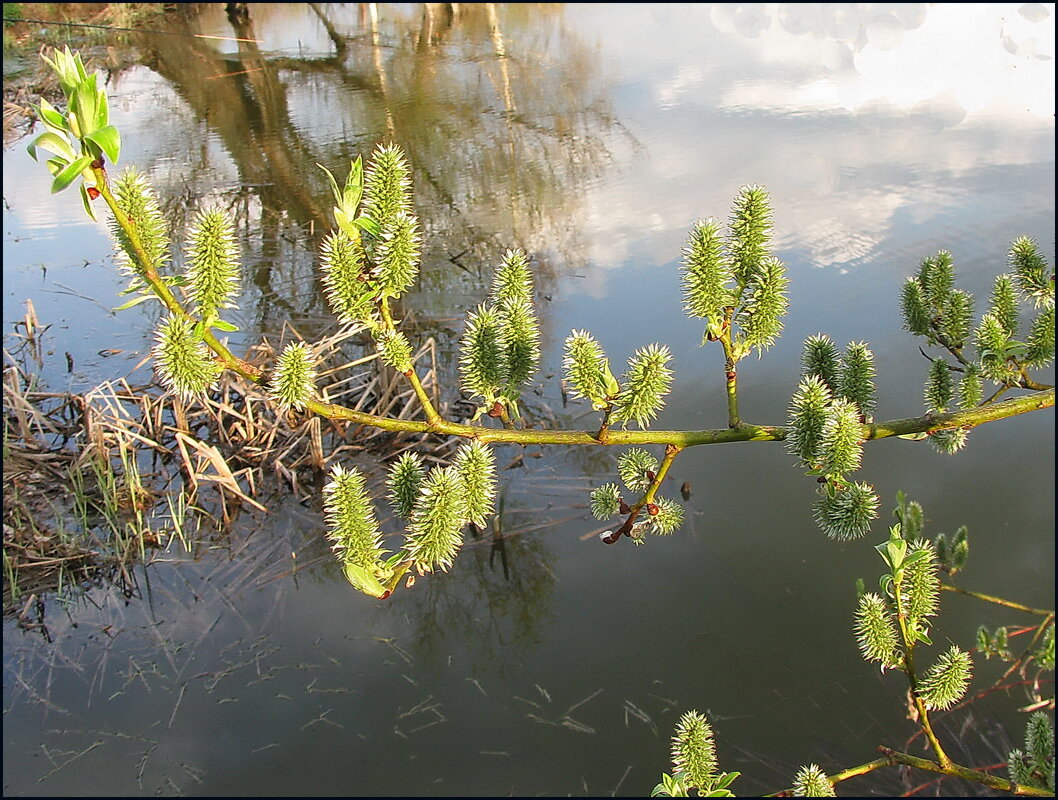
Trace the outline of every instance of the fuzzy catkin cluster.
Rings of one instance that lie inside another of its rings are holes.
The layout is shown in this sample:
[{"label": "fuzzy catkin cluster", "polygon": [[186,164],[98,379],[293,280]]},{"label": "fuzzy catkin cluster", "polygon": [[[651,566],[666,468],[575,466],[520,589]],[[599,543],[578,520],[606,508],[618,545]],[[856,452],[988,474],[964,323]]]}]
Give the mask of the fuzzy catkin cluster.
[{"label": "fuzzy catkin cluster", "polygon": [[790,401],[790,432],[787,438],[787,450],[796,456],[809,473],[820,480],[819,496],[814,506],[814,517],[821,528],[830,538],[853,539],[864,535],[877,515],[878,499],[869,483],[848,481],[846,475],[859,469],[862,459],[863,425],[875,407],[875,395],[873,355],[864,342],[850,342],[841,356],[829,336],[820,334],[807,338],[802,355],[803,377]]},{"label": "fuzzy catkin cluster", "polygon": [[503,411],[513,417],[519,416],[518,403],[523,387],[533,376],[538,368],[540,355],[540,332],[533,301],[534,284],[528,258],[522,250],[507,250],[495,274],[488,301],[469,314],[460,347],[460,370],[463,389],[470,395],[481,399],[478,415],[500,405]]}]

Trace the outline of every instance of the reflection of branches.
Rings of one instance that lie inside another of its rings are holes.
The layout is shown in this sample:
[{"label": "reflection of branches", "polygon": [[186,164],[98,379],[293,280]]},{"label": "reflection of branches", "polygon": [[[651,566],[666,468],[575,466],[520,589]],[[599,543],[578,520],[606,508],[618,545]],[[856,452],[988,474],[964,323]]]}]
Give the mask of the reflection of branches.
[{"label": "reflection of branches", "polygon": [[420,657],[438,659],[444,654],[444,642],[459,642],[464,649],[471,642],[477,649],[470,655],[475,664],[493,660],[501,664],[506,662],[498,656],[511,647],[524,647],[536,642],[548,617],[555,578],[549,565],[553,557],[544,540],[532,533],[545,526],[535,517],[520,511],[503,511],[502,504],[490,530],[474,531],[460,558],[457,575],[436,575],[402,595],[416,602],[414,648]]},{"label": "reflection of branches", "polygon": [[[471,280],[505,248],[518,245],[539,254],[538,286],[548,283],[547,269],[560,252],[563,261],[575,264],[578,247],[568,220],[575,218],[583,189],[608,163],[610,133],[625,134],[614,119],[593,53],[563,27],[560,6],[530,4],[531,8],[485,4],[421,4],[411,14],[391,5],[361,4],[358,15],[343,20],[331,5],[309,4],[334,52],[320,58],[261,52],[256,33],[292,13],[282,6],[251,6],[249,14],[230,14],[229,22],[240,40],[236,56],[218,51],[213,40],[145,36],[146,63],[169,82],[196,116],[215,131],[237,168],[242,188],[260,197],[260,226],[272,229],[253,280],[261,291],[257,324],[267,330],[270,313],[288,303],[296,322],[303,304],[318,311],[318,291],[306,302],[291,295],[307,295],[315,279],[311,263],[318,238],[330,227],[326,194],[316,162],[336,169],[383,138],[402,145],[414,166],[418,213],[431,242],[422,283],[426,293],[450,294],[453,280]],[[290,266],[271,259],[292,256],[274,237],[283,235],[282,220],[316,230],[305,257],[292,257],[308,266],[280,279],[273,271]],[[312,128],[296,124],[292,109],[319,102],[324,96],[329,103]],[[468,272],[429,269],[429,258],[459,252]],[[335,120],[350,120],[349,129],[327,130]],[[185,29],[196,25],[194,17],[182,17]]]}]

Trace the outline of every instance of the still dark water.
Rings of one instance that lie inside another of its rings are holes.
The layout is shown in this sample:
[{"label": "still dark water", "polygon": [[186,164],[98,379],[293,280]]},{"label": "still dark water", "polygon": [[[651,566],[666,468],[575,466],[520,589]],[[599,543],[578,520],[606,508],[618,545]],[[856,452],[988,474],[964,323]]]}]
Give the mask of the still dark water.
[{"label": "still dark water", "polygon": [[[249,22],[235,31],[214,3],[183,30],[260,40],[258,44],[176,36],[134,36],[140,58],[111,71],[108,89],[125,144],[122,160],[146,169],[174,217],[209,199],[236,208],[245,231],[245,281],[236,351],[292,321],[309,338],[333,331],[315,280],[310,226],[324,225],[331,200],[316,162],[337,170],[384,139],[400,142],[415,167],[416,204],[428,238],[421,288],[409,299],[424,329],[446,341],[459,335],[461,311],[480,302],[504,248],[522,246],[535,256],[545,353],[537,390],[569,426],[591,425],[557,399],[561,342],[572,327],[592,330],[616,364],[653,340],[671,345],[677,382],[657,428],[721,427],[726,423],[721,355],[698,347],[702,323],[682,317],[677,263],[689,229],[698,217],[725,217],[740,184],[763,183],[773,196],[777,254],[789,267],[791,305],[783,337],[762,360],[742,362],[742,417],[782,425],[806,335],[869,341],[879,367],[879,420],[921,414],[925,362],[899,320],[899,286],[924,256],[951,249],[961,285],[983,302],[1015,236],[1034,236],[1054,262],[1054,5],[461,4],[452,18],[438,5],[251,4]],[[4,621],[4,787],[6,795],[645,795],[668,767],[668,738],[682,710],[710,712],[724,770],[742,770],[738,794],[781,790],[800,764],[815,762],[831,773],[873,759],[877,744],[902,745],[912,729],[903,716],[904,684],[860,660],[850,631],[857,576],[875,582],[886,519],[857,543],[827,541],[810,518],[813,487],[777,443],[693,448],[673,465],[671,496],[685,480],[693,489],[683,530],[643,548],[601,545],[586,505],[588,487],[612,479],[613,453],[546,450],[505,475],[505,554],[471,541],[451,571],[379,603],[352,591],[331,566],[276,578],[324,552],[321,515],[292,501],[240,520],[230,538],[194,560],[176,552],[147,569],[142,600],[99,589],[48,616],[53,645]],[[906,440],[873,442],[860,475],[877,487],[887,516],[899,488],[925,506],[930,535],[969,524],[972,551],[961,585],[1045,607],[1054,600],[1054,413],[1046,412],[985,426],[955,458]],[[150,311],[109,312],[121,287],[104,229],[85,220],[75,193],[50,196],[47,177],[18,144],[4,148],[4,333],[32,300],[57,353],[70,352],[76,369],[51,374],[52,388],[77,390],[130,372],[151,345]],[[979,765],[999,762],[1024,728],[1017,693],[952,718],[955,757]],[[973,647],[976,625],[1024,624],[1032,620],[947,594],[933,641]],[[889,771],[843,785],[839,793],[895,794],[926,780]],[[986,687],[1001,667],[978,660],[976,686]]]}]

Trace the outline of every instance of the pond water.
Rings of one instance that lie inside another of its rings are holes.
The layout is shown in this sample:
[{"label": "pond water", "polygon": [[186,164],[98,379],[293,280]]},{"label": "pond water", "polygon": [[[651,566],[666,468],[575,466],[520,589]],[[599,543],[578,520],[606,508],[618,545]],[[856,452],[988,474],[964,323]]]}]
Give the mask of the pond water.
[{"label": "pond water", "polygon": [[[494,4],[249,4],[249,18],[233,28],[215,3],[192,18],[172,20],[175,35],[134,35],[137,58],[110,71],[108,87],[127,162],[145,169],[174,217],[209,199],[230,205],[244,226],[245,284],[233,350],[278,333],[287,318],[308,338],[334,332],[314,274],[314,234],[325,227],[331,200],[317,162],[337,171],[384,139],[401,143],[414,167],[415,202],[427,237],[421,286],[407,301],[424,331],[453,342],[464,310],[481,301],[504,248],[523,247],[534,256],[545,350],[536,394],[567,426],[591,427],[582,406],[562,407],[558,383],[562,341],[572,327],[591,330],[617,364],[650,341],[670,345],[677,379],[657,429],[724,427],[726,423],[722,354],[699,346],[703,326],[681,314],[679,253],[696,218],[725,217],[741,184],[766,185],[774,206],[775,252],[788,265],[790,307],[781,341],[739,371],[743,418],[783,425],[806,336],[870,342],[879,374],[878,420],[920,415],[926,362],[900,323],[899,288],[923,257],[951,249],[961,285],[984,303],[1014,237],[1031,235],[1054,261],[1054,5]],[[741,771],[738,794],[781,790],[800,764],[817,763],[830,773],[874,759],[879,743],[902,747],[913,729],[905,718],[903,681],[861,661],[850,631],[857,576],[875,582],[886,519],[859,542],[828,541],[811,520],[812,484],[777,443],[691,448],[673,464],[669,494],[690,483],[683,530],[643,547],[601,545],[586,504],[589,487],[612,479],[613,453],[531,448],[526,468],[504,472],[506,548],[470,540],[452,570],[379,602],[354,592],[328,563],[290,575],[291,552],[304,564],[326,551],[320,512],[291,500],[240,518],[228,538],[194,560],[175,553],[146,569],[141,598],[99,588],[47,616],[52,643],[4,621],[4,789],[6,795],[645,795],[669,768],[667,739],[684,709],[710,712],[723,769]],[[1054,603],[1054,413],[1041,412],[981,427],[954,458],[905,439],[871,443],[860,474],[878,489],[886,518],[901,488],[925,507],[929,535],[969,525],[972,554],[961,585],[1041,607]],[[114,315],[120,288],[104,227],[86,221],[75,193],[50,196],[46,173],[19,144],[4,148],[4,332],[32,301],[57,354],[69,353],[75,368],[48,373],[51,388],[77,390],[132,371],[150,347],[153,316],[142,306]],[[1000,761],[1024,728],[1016,691],[943,721],[956,757],[980,766]],[[977,626],[1030,623],[1031,618],[947,594],[933,641],[972,647]],[[890,770],[848,783],[841,791],[890,795],[927,781]],[[1003,668],[979,659],[977,686],[986,687]],[[501,447],[501,465],[519,452]]]}]

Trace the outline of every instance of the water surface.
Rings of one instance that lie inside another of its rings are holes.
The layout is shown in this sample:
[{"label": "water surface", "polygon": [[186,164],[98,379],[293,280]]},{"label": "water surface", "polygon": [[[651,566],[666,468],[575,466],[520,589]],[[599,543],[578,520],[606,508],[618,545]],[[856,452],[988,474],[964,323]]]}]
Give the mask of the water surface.
[{"label": "water surface", "polygon": [[[256,42],[139,36],[137,61],[120,61],[108,85],[128,162],[147,170],[174,218],[209,200],[232,207],[244,229],[245,276],[235,349],[280,332],[288,318],[308,337],[333,333],[312,256],[331,204],[319,162],[336,171],[383,140],[401,143],[413,164],[417,207],[427,238],[422,281],[408,301],[423,331],[449,343],[459,335],[462,311],[480,302],[505,247],[522,247],[534,255],[545,347],[536,398],[569,427],[591,426],[582,406],[562,407],[558,388],[561,342],[572,328],[591,329],[616,364],[654,340],[672,347],[677,382],[657,428],[722,427],[726,422],[721,354],[700,344],[702,324],[682,316],[677,262],[695,219],[725,216],[741,184],[766,185],[774,205],[775,248],[791,276],[785,334],[763,359],[742,362],[741,413],[750,422],[783,424],[804,337],[824,331],[837,342],[868,341],[878,361],[880,420],[919,415],[926,362],[900,324],[899,286],[925,256],[951,249],[961,286],[983,301],[1014,237],[1034,236],[1054,263],[1053,5],[463,4],[451,18],[440,5],[251,4],[249,20],[233,27],[214,4],[185,29]],[[739,794],[780,790],[803,762],[834,771],[873,759],[877,744],[904,745],[903,685],[860,660],[850,632],[857,576],[874,583],[886,519],[865,540],[840,544],[823,538],[810,517],[814,487],[777,443],[693,448],[675,462],[669,494],[688,481],[687,522],[678,535],[642,547],[601,545],[585,506],[589,487],[613,479],[612,452],[532,450],[524,468],[505,472],[504,548],[471,540],[453,569],[381,603],[353,592],[329,563],[292,576],[289,570],[326,553],[319,510],[290,501],[240,519],[231,535],[195,561],[176,552],[145,571],[142,598],[96,589],[69,607],[49,609],[50,645],[4,621],[5,794],[646,795],[668,765],[668,736],[684,709],[710,712],[724,769],[742,771]],[[983,427],[955,458],[906,440],[873,442],[860,474],[880,492],[887,515],[900,488],[925,506],[929,534],[970,525],[972,556],[962,584],[1038,606],[1054,602],[1053,413],[1044,412]],[[104,229],[84,219],[76,194],[49,195],[46,173],[17,146],[4,148],[4,322],[8,331],[31,298],[59,356],[68,351],[76,367],[48,373],[53,388],[78,390],[133,370],[150,347],[153,313],[142,306],[114,315],[120,287]],[[999,762],[1022,728],[1017,696],[981,702],[955,752],[970,763]],[[1029,621],[948,595],[933,640],[971,648],[976,627]],[[891,771],[847,788],[886,795],[907,789]],[[980,686],[1000,668],[981,662]],[[501,465],[519,453],[500,448]]]}]

